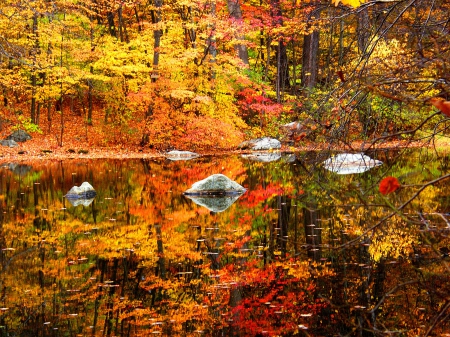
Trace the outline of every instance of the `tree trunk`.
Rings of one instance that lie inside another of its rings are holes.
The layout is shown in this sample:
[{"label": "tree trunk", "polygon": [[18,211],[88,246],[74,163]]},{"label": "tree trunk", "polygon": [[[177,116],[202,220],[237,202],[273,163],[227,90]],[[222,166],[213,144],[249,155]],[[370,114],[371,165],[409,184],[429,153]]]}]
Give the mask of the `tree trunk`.
[{"label": "tree trunk", "polygon": [[365,53],[368,43],[370,36],[370,24],[369,19],[368,8],[366,7],[361,10],[358,14],[357,19],[357,36],[358,46],[359,50],[362,55]]},{"label": "tree trunk", "polygon": [[[239,41],[244,41],[245,37],[240,33],[239,25],[240,27],[242,24],[242,13],[240,5],[239,0],[228,0],[227,2],[228,6],[228,10],[230,15],[234,20],[233,21],[234,24],[237,24],[238,28],[238,32],[235,38]],[[234,45],[238,56],[245,65],[249,65],[249,58],[246,44],[238,43]]]},{"label": "tree trunk", "polygon": [[[281,103],[282,99],[282,94],[284,91],[285,87],[289,85],[288,72],[288,62],[286,46],[284,40],[281,35],[278,39],[278,43],[276,55],[276,78],[275,82],[276,88],[277,102]],[[281,7],[280,0],[271,0],[270,4],[271,6],[271,15],[273,20],[273,24],[275,27],[279,27],[283,26],[282,13]]]},{"label": "tree trunk", "polygon": [[[159,51],[161,38],[162,34],[162,30],[157,27],[154,30],[154,44],[153,67],[153,71],[151,76],[152,82],[156,82],[156,81],[159,76],[158,70],[159,62],[159,55],[160,55]],[[152,22],[156,27],[160,23],[161,19],[162,0],[155,0],[154,3],[156,10],[152,10]]]},{"label": "tree trunk", "polygon": [[[215,70],[215,66],[217,53],[216,42],[216,34],[215,32],[216,28],[215,23],[210,24],[211,31],[207,42],[208,46],[207,47],[209,51],[210,57],[211,70],[210,71],[210,79],[215,79],[216,75]],[[216,16],[216,4],[215,0],[211,0],[211,17],[215,18]]]},{"label": "tree trunk", "polygon": [[[32,123],[36,124],[36,93],[37,79],[35,70],[33,68],[31,78],[32,93],[30,113],[30,118]],[[33,37],[35,41],[32,51],[33,59],[33,66],[35,63],[35,55],[38,53],[39,43],[37,34],[38,28],[37,14],[34,14],[33,19],[32,31]]]},{"label": "tree trunk", "polygon": [[318,76],[318,64],[319,42],[319,31],[315,30],[310,34],[304,36],[303,51],[302,77],[302,83],[303,87],[308,88],[313,88],[317,84]]},{"label": "tree trunk", "polygon": [[123,42],[125,41],[124,36],[124,30],[125,30],[123,22],[123,18],[122,11],[123,13],[122,5],[119,5],[118,12],[118,23],[119,37],[121,42]]}]

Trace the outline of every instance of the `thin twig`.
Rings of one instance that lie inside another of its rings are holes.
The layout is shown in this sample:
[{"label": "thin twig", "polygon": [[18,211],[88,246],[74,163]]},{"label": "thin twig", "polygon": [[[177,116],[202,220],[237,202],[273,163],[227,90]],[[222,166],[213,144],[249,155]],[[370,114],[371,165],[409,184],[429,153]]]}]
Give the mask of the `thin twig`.
[{"label": "thin twig", "polygon": [[334,248],[335,249],[340,249],[351,245],[361,240],[362,236],[363,237],[391,218],[401,210],[411,203],[415,198],[417,198],[420,193],[428,187],[448,178],[450,178],[450,173],[441,177],[435,179],[425,184],[408,200],[396,209],[393,212],[386,216],[377,223],[366,230],[360,235],[356,238]]}]

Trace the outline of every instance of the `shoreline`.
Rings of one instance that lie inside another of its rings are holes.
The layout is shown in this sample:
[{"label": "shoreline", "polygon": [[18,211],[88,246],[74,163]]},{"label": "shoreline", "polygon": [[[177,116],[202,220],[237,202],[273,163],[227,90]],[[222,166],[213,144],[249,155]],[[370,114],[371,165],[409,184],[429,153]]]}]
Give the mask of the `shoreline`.
[{"label": "shoreline", "polygon": [[[134,146],[129,148],[117,147],[106,148],[100,147],[94,147],[87,150],[80,149],[74,152],[69,152],[69,148],[65,147],[60,147],[49,150],[39,150],[28,149],[25,142],[14,148],[3,147],[0,156],[0,164],[15,162],[40,162],[50,160],[55,160],[59,161],[68,160],[75,160],[116,159],[120,160],[131,159],[151,159],[164,158],[164,153],[153,150],[141,148]],[[344,145],[337,145],[318,144],[311,142],[303,144],[299,146],[284,146],[278,150],[254,151],[249,150],[225,149],[216,149],[197,151],[193,150],[189,150],[205,157],[209,156],[213,157],[227,155],[236,155],[253,153],[258,152],[278,152],[287,153],[324,151],[359,152],[392,149],[399,149],[425,147],[429,148],[431,144],[424,144],[419,142],[401,141],[395,141],[379,143],[374,146],[372,142],[365,142],[359,141]]]}]

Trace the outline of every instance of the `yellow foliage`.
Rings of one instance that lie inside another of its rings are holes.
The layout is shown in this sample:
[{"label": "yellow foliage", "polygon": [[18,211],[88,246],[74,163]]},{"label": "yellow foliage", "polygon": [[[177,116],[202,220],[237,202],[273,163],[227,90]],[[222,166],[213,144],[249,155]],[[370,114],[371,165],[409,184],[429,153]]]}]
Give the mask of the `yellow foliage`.
[{"label": "yellow foliage", "polygon": [[364,4],[364,0],[332,0],[334,1],[334,5],[337,6],[341,3],[344,5],[346,5],[351,6],[355,8],[359,7],[363,2]]}]

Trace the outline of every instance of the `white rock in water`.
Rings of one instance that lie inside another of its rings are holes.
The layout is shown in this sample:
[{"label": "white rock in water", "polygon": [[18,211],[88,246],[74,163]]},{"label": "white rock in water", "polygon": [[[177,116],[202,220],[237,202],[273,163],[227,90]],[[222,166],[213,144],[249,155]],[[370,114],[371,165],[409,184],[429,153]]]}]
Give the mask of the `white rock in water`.
[{"label": "white rock in water", "polygon": [[90,199],[95,197],[96,196],[96,192],[92,185],[87,182],[83,182],[79,187],[77,186],[73,186],[65,196],[66,198],[71,199],[69,198],[76,199]]},{"label": "white rock in water", "polygon": [[242,194],[247,190],[241,186],[241,185],[222,174],[215,174],[193,184],[190,189],[186,190],[183,194],[190,195],[225,195]]},{"label": "white rock in water", "polygon": [[331,157],[323,162],[324,167],[328,170],[334,172],[338,174],[349,174],[362,173],[367,171],[374,167],[384,164],[381,161],[373,159],[361,153],[355,154],[347,153],[343,153]]},{"label": "white rock in water", "polygon": [[188,160],[196,158],[200,156],[199,154],[192,152],[188,151],[184,151],[174,150],[173,151],[167,152],[165,155],[166,158],[174,161],[179,160]]}]

